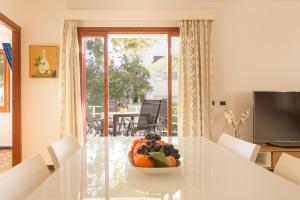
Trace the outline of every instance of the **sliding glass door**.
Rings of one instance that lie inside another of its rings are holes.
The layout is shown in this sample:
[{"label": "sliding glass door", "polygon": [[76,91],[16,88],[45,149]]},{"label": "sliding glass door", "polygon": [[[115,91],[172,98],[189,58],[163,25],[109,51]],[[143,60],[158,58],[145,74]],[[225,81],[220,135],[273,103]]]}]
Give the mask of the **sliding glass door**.
[{"label": "sliding glass door", "polygon": [[[137,128],[142,104],[147,101],[158,102],[160,105],[155,131],[162,135],[177,135],[177,111],[178,85],[177,81],[178,77],[179,59],[179,36],[178,28],[112,28],[79,28],[82,70],[82,89],[83,103],[85,106],[85,119],[86,134],[91,134],[103,136],[129,136],[137,134]],[[158,112],[154,109],[149,112]]]}]

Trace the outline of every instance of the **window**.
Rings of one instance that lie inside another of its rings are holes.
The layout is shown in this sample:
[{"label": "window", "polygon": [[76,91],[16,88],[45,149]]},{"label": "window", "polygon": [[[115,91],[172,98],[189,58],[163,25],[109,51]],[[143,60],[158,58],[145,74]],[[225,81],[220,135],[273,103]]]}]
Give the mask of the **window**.
[{"label": "window", "polygon": [[153,80],[159,82],[157,81],[162,81],[162,76],[160,72],[153,72]]},{"label": "window", "polygon": [[7,63],[4,52],[3,50],[0,50],[0,112],[9,112],[10,110],[10,70]]},{"label": "window", "polygon": [[166,81],[168,80],[168,72],[163,72],[163,80]]},{"label": "window", "polygon": [[[178,28],[78,28],[81,48],[83,96],[86,105],[87,125],[87,134],[91,128],[96,129],[100,135],[106,136],[119,134],[121,132],[125,134],[127,125],[123,122],[114,122],[115,117],[121,113],[133,114],[130,120],[135,120],[135,116],[138,116],[143,100],[160,100],[167,99],[167,116],[166,125],[169,135],[177,135],[177,124],[172,125],[173,120],[177,123],[177,103],[177,88],[178,58],[179,46],[175,41],[179,41],[179,32]],[[96,119],[96,128],[92,121]]]}]

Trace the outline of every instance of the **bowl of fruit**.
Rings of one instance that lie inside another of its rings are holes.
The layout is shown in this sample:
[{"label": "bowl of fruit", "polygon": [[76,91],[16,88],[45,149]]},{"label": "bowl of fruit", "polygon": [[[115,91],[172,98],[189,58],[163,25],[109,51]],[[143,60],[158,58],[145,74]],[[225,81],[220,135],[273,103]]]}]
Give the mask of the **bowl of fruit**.
[{"label": "bowl of fruit", "polygon": [[137,139],[132,142],[131,148],[128,153],[128,162],[130,167],[135,170],[138,171],[149,174],[153,174],[172,173],[178,171],[183,165],[180,157],[179,150],[175,148],[173,144],[169,144],[162,140],[160,135],[153,133],[149,133],[143,138]]}]

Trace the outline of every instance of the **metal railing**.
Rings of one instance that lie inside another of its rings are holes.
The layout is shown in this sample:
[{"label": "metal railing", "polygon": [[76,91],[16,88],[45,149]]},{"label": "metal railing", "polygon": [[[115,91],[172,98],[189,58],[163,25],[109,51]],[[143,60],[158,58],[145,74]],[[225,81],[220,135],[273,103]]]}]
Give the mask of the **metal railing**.
[{"label": "metal railing", "polygon": [[[91,112],[90,113],[93,118],[99,119],[103,119],[104,111],[104,106],[88,106],[88,108],[87,112]],[[141,104],[129,104],[128,107],[128,112],[140,112],[141,106]],[[178,121],[178,114],[172,114],[172,117],[176,117]],[[178,122],[173,122],[172,125],[176,125],[178,128]],[[173,106],[173,108],[175,107],[176,109],[177,111],[178,109],[178,107],[176,106]],[[177,133],[177,131],[172,131],[175,133]]]},{"label": "metal railing", "polygon": [[[101,118],[101,114],[104,113],[102,112],[104,111],[97,112],[96,109],[99,108],[100,108],[100,111],[102,107],[102,111],[103,110],[103,106],[88,106],[88,108],[87,112],[90,112],[90,114],[91,114],[93,118],[97,118],[95,117],[99,115],[100,119]],[[91,112],[90,111],[91,109]]]}]

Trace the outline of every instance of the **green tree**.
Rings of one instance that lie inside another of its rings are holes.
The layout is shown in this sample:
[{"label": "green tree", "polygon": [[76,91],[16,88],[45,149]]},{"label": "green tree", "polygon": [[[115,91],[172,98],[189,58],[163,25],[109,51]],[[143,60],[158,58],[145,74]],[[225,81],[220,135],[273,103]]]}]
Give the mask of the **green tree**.
[{"label": "green tree", "polygon": [[114,53],[120,53],[122,54],[127,53],[130,51],[134,54],[136,54],[138,51],[147,49],[153,45],[153,44],[156,40],[148,38],[112,38],[111,41],[113,48]]},{"label": "green tree", "polygon": [[86,41],[86,93],[88,105],[103,105],[104,83],[104,69],[103,65],[104,61],[104,51],[103,53],[104,48],[103,39],[98,37],[94,37],[92,38],[88,38]]},{"label": "green tree", "polygon": [[[125,102],[129,100],[135,101],[139,99],[142,100],[148,92],[152,90],[149,80],[150,78],[150,72],[144,67],[141,59],[138,55],[139,50],[144,50],[151,47],[155,41],[153,39],[141,38],[111,38],[112,50],[109,62],[109,92],[110,98],[121,102]],[[86,92],[88,105],[103,105],[104,95],[104,42],[103,38],[97,37],[86,38]],[[119,63],[116,63],[114,58],[120,58]]]},{"label": "green tree", "polygon": [[109,79],[110,87],[110,98],[123,102],[132,99],[135,103],[138,100],[143,100],[145,96],[148,92],[152,90],[151,84],[148,80],[150,79],[150,72],[143,66],[141,58],[137,55],[133,55],[130,59],[124,54],[122,57],[120,66],[115,66],[113,61],[110,64],[109,71],[110,75]]}]

